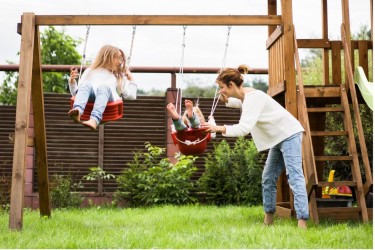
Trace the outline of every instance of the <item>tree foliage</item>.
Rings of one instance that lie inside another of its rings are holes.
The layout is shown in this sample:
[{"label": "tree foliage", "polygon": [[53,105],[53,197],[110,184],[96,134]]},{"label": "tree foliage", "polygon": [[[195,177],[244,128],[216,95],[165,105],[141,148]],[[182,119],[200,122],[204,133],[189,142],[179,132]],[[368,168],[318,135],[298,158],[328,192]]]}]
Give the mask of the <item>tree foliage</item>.
[{"label": "tree foliage", "polygon": [[[81,42],[81,40],[76,40],[66,34],[64,30],[60,31],[51,26],[41,33],[41,58],[42,64],[74,65],[80,64],[81,56],[77,51],[76,48]],[[6,75],[2,85],[0,87],[0,103],[6,105],[15,105],[16,101],[18,81],[18,72],[6,72]],[[67,82],[69,75],[65,73],[57,72],[43,72],[43,86],[44,92],[50,92],[63,93],[67,92]]]},{"label": "tree foliage", "polygon": [[18,73],[14,72],[7,72],[2,85],[0,85],[0,104],[9,105],[13,105],[16,103],[17,95],[18,75]]},{"label": "tree foliage", "polygon": [[[81,55],[77,52],[76,48],[81,42],[81,40],[76,40],[66,34],[64,30],[60,31],[56,30],[54,27],[50,26],[41,35],[41,56],[42,64],[52,64],[71,65],[75,65],[80,64]],[[68,74],[59,72],[47,72],[43,74],[44,92],[53,92],[62,93],[66,92],[66,86],[68,78]]]},{"label": "tree foliage", "polygon": [[187,86],[182,92],[183,97],[191,98],[195,98],[204,97],[213,98],[215,95],[216,87],[215,83],[210,86],[206,86],[209,85],[202,79],[198,77],[191,78],[187,77],[189,78],[185,78],[185,83],[186,81]]},{"label": "tree foliage", "polygon": [[254,79],[252,83],[252,87],[256,89],[260,90],[266,93],[268,89],[268,85],[266,81],[262,78],[260,77],[258,77]]}]

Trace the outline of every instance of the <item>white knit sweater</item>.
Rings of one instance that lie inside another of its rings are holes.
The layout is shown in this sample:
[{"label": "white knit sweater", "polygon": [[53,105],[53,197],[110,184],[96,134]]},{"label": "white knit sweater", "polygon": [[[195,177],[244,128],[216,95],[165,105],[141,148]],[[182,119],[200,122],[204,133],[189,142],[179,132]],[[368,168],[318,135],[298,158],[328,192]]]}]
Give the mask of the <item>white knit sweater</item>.
[{"label": "white knit sweater", "polygon": [[93,88],[95,94],[96,96],[98,87],[104,84],[110,86],[110,87],[114,101],[120,100],[120,93],[122,98],[128,100],[135,100],[137,95],[137,85],[132,81],[129,82],[124,76],[122,86],[122,93],[117,92],[117,80],[113,73],[103,68],[100,68],[93,70],[91,68],[87,68],[82,75],[80,81],[79,86],[75,80],[73,84],[69,83],[69,88],[72,96],[75,96],[78,89],[84,82],[89,81]]},{"label": "white knit sweater", "polygon": [[240,108],[243,110],[242,111],[239,123],[234,125],[225,125],[226,129],[226,133],[222,135],[229,137],[237,137],[244,136],[251,133],[253,139],[258,151],[262,151],[270,148],[276,145],[285,139],[296,133],[300,132],[304,130],[299,121],[291,114],[272,98],[260,90],[256,90],[246,94],[242,103],[239,99],[233,98],[228,98],[227,107]]}]

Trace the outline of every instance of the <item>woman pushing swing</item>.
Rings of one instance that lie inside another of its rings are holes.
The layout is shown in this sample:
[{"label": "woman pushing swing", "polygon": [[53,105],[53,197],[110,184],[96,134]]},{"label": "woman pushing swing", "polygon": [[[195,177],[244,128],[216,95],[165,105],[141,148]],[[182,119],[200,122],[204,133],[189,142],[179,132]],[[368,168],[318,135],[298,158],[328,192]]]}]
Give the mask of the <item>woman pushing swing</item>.
[{"label": "woman pushing swing", "polygon": [[294,202],[298,223],[298,227],[306,229],[309,216],[308,201],[305,180],[302,168],[302,136],[303,128],[297,119],[272,98],[263,92],[252,88],[247,88],[243,86],[243,78],[242,74],[246,74],[250,69],[245,65],[241,65],[237,68],[228,68],[221,71],[216,80],[219,88],[220,99],[225,102],[227,107],[242,108],[241,116],[238,124],[232,125],[217,126],[206,123],[202,126],[208,132],[216,132],[228,137],[237,137],[244,136],[251,133],[253,139],[258,151],[269,149],[268,156],[262,177],[263,206],[265,213],[264,223],[267,225],[273,224],[273,216],[276,210],[276,182],[284,167],[285,167],[289,183],[294,195]]}]

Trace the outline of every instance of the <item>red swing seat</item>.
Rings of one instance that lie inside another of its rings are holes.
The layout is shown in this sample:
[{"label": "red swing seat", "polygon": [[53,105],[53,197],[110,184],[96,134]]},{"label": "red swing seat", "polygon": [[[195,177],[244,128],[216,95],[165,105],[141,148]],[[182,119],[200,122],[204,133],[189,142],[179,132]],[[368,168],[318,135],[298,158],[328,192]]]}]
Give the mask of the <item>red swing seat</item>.
[{"label": "red swing seat", "polygon": [[[101,123],[105,123],[110,121],[114,121],[122,118],[123,116],[123,103],[122,98],[118,100],[113,102],[108,102],[102,117]],[[94,103],[92,102],[87,102],[84,112],[81,116],[81,121],[86,121],[90,119],[90,115],[93,109]],[[70,101],[71,107],[72,110],[73,106],[75,100],[75,96],[73,96]]]},{"label": "red swing seat", "polygon": [[189,129],[181,131],[173,131],[172,134],[171,133],[174,144],[178,146],[180,152],[185,155],[197,155],[201,154],[205,151],[207,147],[207,143],[210,141],[211,137],[211,133],[204,133],[205,129],[201,128],[195,129],[189,128]]}]

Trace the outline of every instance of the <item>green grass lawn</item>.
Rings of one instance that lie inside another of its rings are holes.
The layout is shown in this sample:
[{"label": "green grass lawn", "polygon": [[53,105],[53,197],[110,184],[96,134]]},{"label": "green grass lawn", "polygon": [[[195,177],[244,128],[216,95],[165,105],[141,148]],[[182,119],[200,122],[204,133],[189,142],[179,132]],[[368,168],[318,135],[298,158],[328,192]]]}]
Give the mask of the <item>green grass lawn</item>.
[{"label": "green grass lawn", "polygon": [[276,218],[274,226],[263,226],[263,212],[261,207],[239,207],[229,206],[225,207],[205,206],[167,206],[150,208],[124,209],[96,208],[77,210],[54,210],[51,218],[40,218],[38,211],[25,210],[24,215],[23,231],[19,232],[8,230],[9,214],[0,211],[0,248],[337,248],[343,249],[373,248],[373,223],[366,224],[350,222],[346,223],[338,223],[323,221],[318,225],[309,222],[309,227],[307,231],[297,229],[297,220]]}]

